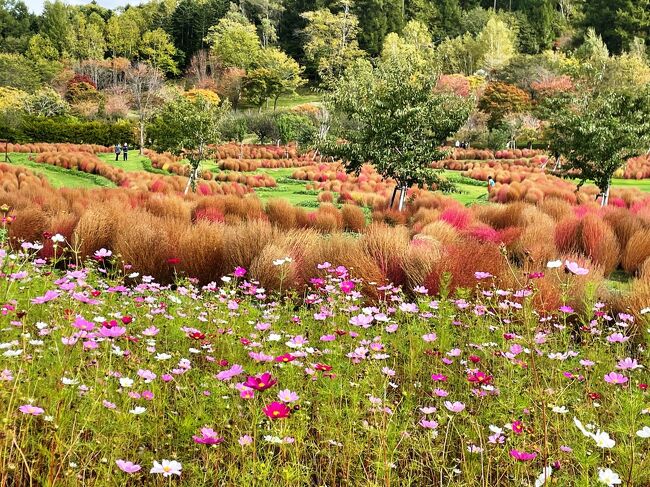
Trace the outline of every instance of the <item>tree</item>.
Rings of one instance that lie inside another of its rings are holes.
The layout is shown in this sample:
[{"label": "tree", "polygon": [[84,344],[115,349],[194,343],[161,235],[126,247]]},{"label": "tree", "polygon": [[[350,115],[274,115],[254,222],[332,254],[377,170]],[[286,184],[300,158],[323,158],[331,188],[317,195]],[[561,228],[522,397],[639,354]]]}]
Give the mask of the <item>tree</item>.
[{"label": "tree", "polygon": [[104,36],[104,26],[103,19],[98,16],[94,17],[94,21],[88,21],[82,13],[78,12],[72,19],[72,27],[69,32],[69,36],[68,43],[71,56],[79,61],[87,59],[103,60],[106,49],[106,42]]},{"label": "tree", "polygon": [[295,90],[306,82],[301,76],[303,70],[297,62],[278,49],[274,48],[263,49],[259,67],[252,70],[248,73],[244,88],[245,92],[250,91],[249,83],[253,86],[257,86],[258,98],[254,104],[259,106],[265,101],[272,98],[274,102],[274,110],[276,109],[279,96],[283,94],[288,94],[295,93]]},{"label": "tree", "polygon": [[[359,20],[359,34],[358,38],[361,48],[373,55],[378,55],[381,51],[386,35],[392,32],[401,32],[405,22],[405,13],[402,8],[403,3],[402,0],[356,0],[352,6],[352,10]],[[443,0],[446,1],[458,1],[456,0]]]},{"label": "tree", "polygon": [[479,109],[489,114],[490,118],[488,124],[489,128],[494,128],[499,125],[507,114],[518,113],[525,111],[530,106],[531,100],[529,95],[524,91],[511,84],[499,82],[493,82],[488,84],[478,104]]},{"label": "tree", "polygon": [[209,29],[209,33],[206,39],[210,45],[212,54],[217,58],[223,68],[238,68],[246,70],[255,65],[260,59],[262,49],[254,26],[238,11],[231,9],[225,17],[220,20],[217,24]]},{"label": "tree", "polygon": [[71,29],[69,9],[62,1],[58,0],[54,2],[46,1],[44,7],[41,32],[50,40],[60,56],[65,56],[69,51],[70,28]]},{"label": "tree", "polygon": [[21,0],[0,0],[0,44],[5,52],[24,53],[28,46],[28,41],[32,34],[32,25],[35,16],[30,14],[26,4]]},{"label": "tree", "polygon": [[442,158],[444,153],[440,148],[448,137],[459,129],[469,117],[470,102],[454,95],[434,92],[436,78],[428,73],[419,72],[409,63],[382,62],[375,67],[365,60],[359,60],[347,70],[326,99],[326,105],[337,123],[333,128],[329,138],[321,145],[325,153],[342,159],[347,169],[358,172],[364,164],[371,163],[384,178],[393,178],[397,183],[393,197],[399,187],[401,192],[400,209],[402,208],[406,189],[413,185],[434,185],[440,189],[452,189],[452,184],[439,178],[436,172],[430,168],[431,162]]},{"label": "tree", "polygon": [[207,158],[209,144],[214,144],[218,142],[220,137],[219,128],[230,107],[227,101],[219,105],[212,104],[200,95],[193,100],[179,96],[164,106],[154,120],[150,131],[154,139],[154,145],[158,150],[169,151],[177,155],[185,157],[189,161],[190,169],[190,174],[185,190],[186,195],[191,187],[194,191],[200,170],[200,162]]},{"label": "tree", "polygon": [[36,116],[49,117],[62,116],[68,113],[70,107],[64,99],[55,91],[52,88],[46,87],[27,97],[24,102],[24,109],[28,114]]},{"label": "tree", "polygon": [[145,32],[142,37],[139,48],[140,55],[142,59],[153,67],[165,73],[178,74],[178,69],[173,58],[176,54],[176,50],[168,34],[163,29],[159,28],[152,31]]},{"label": "tree", "polygon": [[144,63],[139,63],[126,72],[126,82],[133,106],[138,115],[140,150],[141,154],[144,148],[146,124],[148,123],[159,100],[160,91],[163,85],[163,75],[159,70]]},{"label": "tree", "polygon": [[141,37],[141,30],[140,26],[144,23],[142,16],[138,13],[137,9],[131,8],[126,11],[122,14],[112,16],[107,23],[107,32],[108,46],[114,58],[121,55],[133,60],[137,52],[137,47]]},{"label": "tree", "polygon": [[602,193],[601,205],[607,205],[612,176],[625,162],[628,158],[639,155],[650,147],[650,88],[642,91],[632,92],[608,92],[596,95],[585,95],[574,97],[558,111],[550,122],[549,131],[550,148],[554,152],[563,156],[566,161],[564,172],[577,171],[580,178],[578,188],[588,180],[593,181]]},{"label": "tree", "polygon": [[410,21],[405,26],[401,36],[394,32],[387,35],[385,39],[381,55],[384,60],[392,59],[397,62],[400,59],[405,60],[418,65],[418,69],[424,69],[431,66],[434,60],[433,55],[433,43],[429,32],[425,25],[417,21]]},{"label": "tree", "polygon": [[174,45],[183,55],[185,65],[187,65],[195,54],[208,47],[205,39],[211,26],[216,24],[220,18],[224,16],[227,11],[228,2],[224,0],[181,0],[170,17],[168,31],[172,37]]},{"label": "tree", "polygon": [[305,39],[304,48],[306,59],[314,64],[320,78],[326,83],[332,83],[342,75],[346,67],[350,65],[353,61],[364,56],[364,52],[358,46],[357,37],[359,30],[358,18],[350,12],[350,3],[346,2],[343,11],[334,15],[329,9],[322,9],[303,13],[302,17],[308,22],[302,33]]},{"label": "tree", "polygon": [[584,14],[583,23],[584,28],[593,28],[602,38],[610,50],[617,54],[628,48],[634,37],[646,38],[650,37],[650,0],[590,0],[583,3],[583,10]]},{"label": "tree", "polygon": [[477,48],[480,53],[482,67],[488,71],[495,71],[504,67],[516,53],[516,36],[512,30],[501,20],[496,16],[492,16],[488,21],[484,29],[480,32],[476,38]]},{"label": "tree", "polygon": [[56,61],[59,57],[59,53],[53,45],[49,38],[45,37],[40,34],[36,34],[29,39],[28,48],[25,56],[33,60]]}]

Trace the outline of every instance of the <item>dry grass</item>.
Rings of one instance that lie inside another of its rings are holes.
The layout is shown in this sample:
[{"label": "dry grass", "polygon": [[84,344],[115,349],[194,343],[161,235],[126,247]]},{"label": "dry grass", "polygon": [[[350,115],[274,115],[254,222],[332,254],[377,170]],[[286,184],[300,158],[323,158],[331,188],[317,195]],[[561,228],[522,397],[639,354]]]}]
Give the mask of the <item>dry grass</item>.
[{"label": "dry grass", "polygon": [[354,205],[346,204],[341,207],[341,212],[343,223],[343,230],[358,233],[362,232],[366,225],[366,220],[365,215],[362,209]]},{"label": "dry grass", "polygon": [[567,202],[561,199],[551,197],[547,197],[539,206],[539,209],[550,216],[556,221],[559,221],[573,214],[572,210],[572,206]]},{"label": "dry grass", "polygon": [[365,253],[374,259],[381,270],[385,279],[396,285],[400,285],[405,284],[406,278],[403,267],[403,263],[407,253],[410,239],[408,229],[402,226],[396,227],[392,227],[382,224],[373,223],[369,226],[360,240],[360,244]]},{"label": "dry grass", "polygon": [[622,262],[622,266],[625,271],[629,273],[637,273],[644,262],[650,255],[650,229],[636,231],[630,238],[623,253]]},{"label": "dry grass", "polygon": [[452,245],[458,242],[460,238],[458,231],[452,225],[440,220],[435,222],[428,224],[422,229],[421,234],[432,238],[438,241],[444,246]]},{"label": "dry grass", "polygon": [[267,203],[266,210],[266,214],[270,222],[280,228],[285,229],[291,229],[296,227],[297,220],[295,208],[292,204],[285,200],[281,199],[272,199]]},{"label": "dry grass", "polygon": [[416,237],[411,241],[404,258],[403,265],[404,271],[406,275],[406,285],[411,291],[414,287],[423,285],[427,276],[433,269],[435,265],[442,257],[443,253],[442,244],[438,241],[425,235],[421,235]]},{"label": "dry grass", "polygon": [[233,271],[224,266],[225,261],[224,226],[206,221],[200,221],[183,233],[178,240],[175,255],[180,261],[175,267],[181,275],[197,278],[200,284],[206,284],[212,281],[218,282],[220,277]]},{"label": "dry grass", "polygon": [[617,237],[611,227],[597,215],[587,215],[580,223],[578,232],[581,237],[581,253],[590,258],[591,261],[602,268],[605,275],[608,275],[616,269],[618,265],[620,257],[620,248]]}]

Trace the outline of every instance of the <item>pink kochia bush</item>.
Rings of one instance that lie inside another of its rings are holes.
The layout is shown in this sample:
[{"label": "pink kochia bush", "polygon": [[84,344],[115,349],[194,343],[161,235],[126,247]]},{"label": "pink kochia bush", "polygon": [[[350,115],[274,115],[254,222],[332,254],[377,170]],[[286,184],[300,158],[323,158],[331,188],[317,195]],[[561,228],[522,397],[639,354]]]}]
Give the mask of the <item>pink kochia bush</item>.
[{"label": "pink kochia bush", "polygon": [[[636,312],[616,312],[607,301],[569,305],[575,287],[597,275],[594,267],[580,258],[555,258],[507,287],[496,281],[501,269],[488,267],[452,276],[477,292],[432,291],[426,279],[407,292],[392,283],[369,282],[352,267],[318,260],[311,269],[304,292],[267,290],[245,266],[235,266],[220,279],[204,284],[181,275],[169,285],[137,272],[106,246],[81,264],[39,257],[40,244],[26,241],[17,252],[0,244],[0,317],[0,403],[6,407],[0,450],[0,485],[28,485],[33,478],[47,478],[52,485],[82,480],[86,486],[123,485],[158,486],[168,482],[189,485],[286,485],[289,471],[292,485],[399,485],[407,477],[415,485],[430,485],[433,472],[449,472],[454,486],[474,487],[477,478],[493,485],[572,485],[577,477],[592,485],[613,485],[624,477],[629,485],[650,485],[650,433],[648,377],[650,299]],[[465,243],[455,249],[460,262],[494,252],[481,266],[501,255],[494,243]],[[295,260],[279,245],[270,265],[279,276],[291,276]],[[555,305],[536,309],[550,278],[561,292]],[[372,251],[385,257],[395,250],[386,242]],[[66,455],[50,455],[64,443]]]}]

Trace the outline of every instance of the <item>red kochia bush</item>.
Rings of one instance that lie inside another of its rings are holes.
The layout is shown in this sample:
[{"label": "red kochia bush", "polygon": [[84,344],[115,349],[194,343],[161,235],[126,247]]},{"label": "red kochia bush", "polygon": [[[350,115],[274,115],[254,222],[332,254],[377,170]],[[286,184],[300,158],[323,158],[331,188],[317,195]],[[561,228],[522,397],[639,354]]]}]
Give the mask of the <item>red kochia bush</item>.
[{"label": "red kochia bush", "polygon": [[474,288],[478,282],[475,276],[475,272],[487,272],[498,278],[504,278],[507,265],[505,258],[500,252],[497,244],[486,242],[482,243],[474,239],[466,238],[456,244],[445,245],[442,252],[443,257],[436,262],[431,272],[427,275],[424,284],[431,294],[439,294],[442,277],[448,272],[450,276],[449,290],[453,291],[460,287],[467,288]]}]

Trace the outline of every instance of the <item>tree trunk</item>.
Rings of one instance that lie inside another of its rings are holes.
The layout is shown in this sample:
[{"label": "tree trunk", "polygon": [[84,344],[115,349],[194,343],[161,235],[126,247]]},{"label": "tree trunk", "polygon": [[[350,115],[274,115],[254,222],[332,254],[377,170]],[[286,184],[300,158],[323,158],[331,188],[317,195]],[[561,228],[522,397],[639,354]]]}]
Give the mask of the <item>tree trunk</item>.
[{"label": "tree trunk", "polygon": [[277,103],[279,98],[279,95],[274,98],[274,100],[273,111],[275,112],[277,107]]},{"label": "tree trunk", "polygon": [[603,193],[603,197],[601,201],[601,207],[604,207],[608,205],[609,195],[611,184],[611,180],[609,180],[606,188]]},{"label": "tree trunk", "polygon": [[139,125],[140,131],[139,129],[140,135],[140,147],[139,152],[141,156],[143,154],[144,146],[144,141],[145,125],[143,121],[141,121]]},{"label": "tree trunk", "polygon": [[402,186],[401,189],[400,198],[399,202],[398,211],[402,211],[404,206],[407,189],[407,187],[406,186]]},{"label": "tree trunk", "polygon": [[192,188],[198,178],[198,174],[200,166],[200,161],[195,165],[191,165],[192,168],[184,191],[184,195],[187,195],[191,186]]},{"label": "tree trunk", "polygon": [[394,204],[395,199],[398,188],[398,185],[396,185],[393,191],[390,201],[389,209],[392,209]]}]

